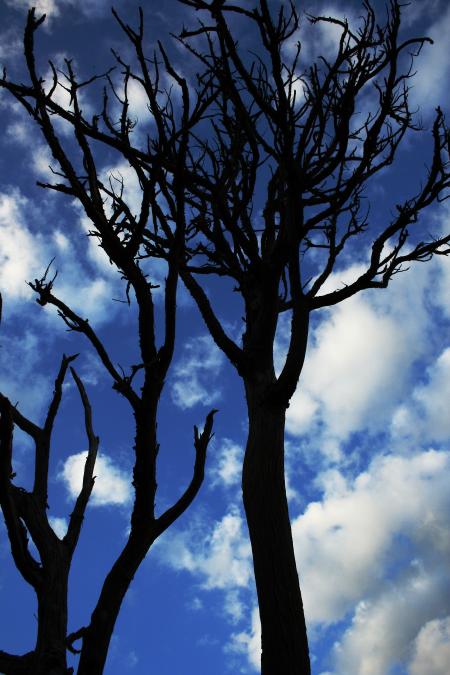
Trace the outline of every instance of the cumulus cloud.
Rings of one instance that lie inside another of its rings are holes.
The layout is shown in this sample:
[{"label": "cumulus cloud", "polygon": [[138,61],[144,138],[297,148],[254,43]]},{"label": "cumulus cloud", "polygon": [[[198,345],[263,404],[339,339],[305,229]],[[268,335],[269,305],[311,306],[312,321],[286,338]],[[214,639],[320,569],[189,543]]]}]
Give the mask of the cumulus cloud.
[{"label": "cumulus cloud", "polygon": [[224,358],[209,335],[203,335],[192,338],[184,344],[182,356],[174,366],[171,387],[171,394],[173,402],[182,409],[190,408],[198,404],[209,405],[217,401],[221,395],[221,390],[214,381],[223,366]]},{"label": "cumulus cloud", "polygon": [[447,675],[450,662],[450,615],[443,619],[438,619],[428,622],[420,631],[415,641],[413,657],[409,667],[409,671],[410,675]]},{"label": "cumulus cloud", "polygon": [[[405,662],[414,640],[423,625],[448,611],[449,584],[447,570],[450,559],[450,529],[448,523],[450,500],[447,487],[450,464],[450,453],[430,450],[408,458],[393,455],[377,457],[365,472],[350,481],[334,470],[321,476],[324,500],[308,504],[305,513],[293,521],[293,538],[302,581],[304,605],[309,624],[331,624],[342,620],[349,612],[352,616],[351,623],[334,649],[335,675],[344,675],[350,672],[371,675],[384,675],[397,662]],[[324,579],[339,579],[339,583],[324,583]]]},{"label": "cumulus cloud", "polygon": [[[301,379],[287,412],[286,430],[293,436],[312,434],[318,449],[332,461],[342,460],[340,446],[354,432],[364,429],[374,432],[382,430],[392,408],[404,398],[411,384],[412,368],[415,362],[430,350],[426,309],[426,291],[432,271],[417,267],[406,279],[401,278],[394,281],[388,293],[372,293],[360,294],[322,313],[319,323],[312,334]],[[332,290],[360,273],[360,267],[354,265],[339,275],[332,275],[324,291]],[[281,329],[277,357],[280,365],[286,340]]]},{"label": "cumulus cloud", "polygon": [[363,675],[385,675],[396,665],[406,665],[406,661],[415,637],[419,631],[423,639],[416,643],[416,675],[427,675],[433,673],[444,675],[446,670],[433,670],[432,666],[420,670],[427,648],[431,648],[431,643],[441,638],[436,663],[440,662],[449,646],[445,644],[445,635],[429,635],[430,631],[422,633],[424,623],[429,626],[428,620],[441,612],[450,589],[444,574],[439,578],[439,584],[425,572],[417,570],[396,586],[387,583],[388,590],[374,601],[362,601],[358,604],[350,627],[335,647],[334,651],[336,675],[347,675],[347,673],[357,673]]},{"label": "cumulus cloud", "polygon": [[[319,476],[318,486],[323,492],[322,500],[310,503],[304,514],[293,520],[293,535],[307,621],[311,637],[318,635],[329,626],[351,618],[332,651],[333,675],[384,675],[396,664],[405,665],[413,653],[412,664],[418,663],[411,675],[427,675],[434,670],[419,670],[428,652],[436,644],[436,663],[440,664],[448,649],[447,623],[437,623],[436,619],[448,613],[450,544],[448,477],[450,453],[430,450],[408,458],[393,455],[376,457],[366,471],[350,480],[334,469]],[[228,650],[246,656],[250,665],[258,670],[260,654],[260,627],[257,607],[253,612],[249,628],[232,634]],[[444,675],[445,670],[436,670],[436,675]]]},{"label": "cumulus cloud", "polygon": [[[325,492],[323,501],[310,502],[304,514],[293,520],[293,534],[296,552],[303,581],[305,611],[310,622],[329,623],[342,618],[362,596],[378,591],[380,581],[389,564],[394,562],[393,555],[402,555],[400,545],[396,548],[398,535],[409,541],[417,556],[450,555],[450,547],[445,541],[450,532],[447,520],[450,509],[450,499],[447,488],[450,454],[431,450],[410,458],[395,456],[377,457],[367,470],[350,482],[336,470],[322,476],[322,486]],[[324,584],[323,579],[339,578],[339,585]]]},{"label": "cumulus cloud", "polygon": [[[385,399],[379,396],[390,380],[404,352],[404,344],[398,340],[398,327],[392,318],[380,315],[360,297],[355,297],[337,308],[319,327],[315,333],[313,345],[309,352],[298,390],[291,402],[287,415],[287,431],[292,434],[300,434],[307,430],[313,420],[319,416],[326,420],[328,430],[340,438],[346,438],[350,432],[358,428],[370,409],[373,415],[377,401],[385,404]],[[397,392],[388,389],[392,397]]]},{"label": "cumulus cloud", "polygon": [[[130,476],[114,463],[110,457],[104,454],[99,454],[96,461],[94,474],[96,478],[90,502],[91,506],[124,505],[129,503],[132,497],[131,483]],[[59,479],[63,481],[71,498],[76,498],[81,490],[84,469],[87,453],[82,452],[69,456],[65,462],[62,469],[58,475]]]},{"label": "cumulus cloud", "polygon": [[216,522],[211,531],[205,526],[200,528],[201,532],[195,532],[191,530],[175,533],[167,533],[164,543],[159,550],[162,560],[177,570],[185,570],[192,573],[200,579],[201,587],[205,589],[232,589],[249,586],[251,575],[250,544],[245,533],[244,522],[236,508],[232,508],[220,521]]},{"label": "cumulus cloud", "polygon": [[[294,397],[287,416],[287,429],[292,433],[305,430],[305,411],[315,414],[320,411],[327,419],[328,425],[338,437],[344,438],[362,422],[369,409],[376,417],[376,402],[382,400],[384,409],[385,399],[380,396],[387,383],[395,379],[391,376],[399,367],[406,347],[394,319],[378,313],[360,297],[355,297],[338,307],[324,323],[320,325],[315,335],[315,344],[309,355],[302,378],[304,382],[304,388],[299,390],[300,401]],[[389,390],[392,397],[397,393],[394,388]]]}]

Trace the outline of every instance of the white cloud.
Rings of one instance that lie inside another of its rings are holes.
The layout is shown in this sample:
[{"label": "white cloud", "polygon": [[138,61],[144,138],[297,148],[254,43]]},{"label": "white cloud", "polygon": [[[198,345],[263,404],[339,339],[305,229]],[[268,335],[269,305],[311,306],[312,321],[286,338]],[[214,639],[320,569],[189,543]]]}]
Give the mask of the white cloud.
[{"label": "white cloud", "polygon": [[[404,399],[411,385],[412,367],[419,357],[427,355],[431,348],[428,332],[426,291],[433,271],[430,267],[416,267],[408,274],[395,279],[387,292],[371,292],[359,294],[340,304],[322,312],[320,322],[312,333],[303,371],[298,386],[287,412],[286,430],[293,435],[314,434],[316,447],[331,461],[339,461],[341,457],[340,443],[348,439],[351,433],[365,429],[373,432],[383,430],[393,407]],[[334,276],[327,282],[326,292],[359,275],[360,266],[353,266]],[[281,327],[277,350],[278,368],[282,360],[283,346],[286,342],[286,327]]]},{"label": "white cloud", "polygon": [[26,213],[30,212],[31,205],[27,199],[16,190],[9,193],[0,193],[0,291],[10,298],[16,300],[22,300],[30,298],[32,292],[26,284],[26,281],[40,275],[45,258],[46,250],[41,236],[32,234],[26,223]]},{"label": "white cloud", "polygon": [[307,430],[314,418],[319,415],[332,434],[343,439],[366,423],[369,411],[372,423],[383,417],[387,407],[401,394],[406,360],[411,360],[412,355],[407,348],[407,335],[394,317],[379,312],[364,298],[357,296],[336,307],[320,325],[315,332],[298,388],[287,413],[287,430],[292,434],[299,434]]},{"label": "white cloud", "polygon": [[[74,111],[74,104],[70,88],[69,75],[66,62],[70,60],[73,71],[78,82],[83,79],[76,61],[71,55],[64,52],[59,52],[52,55],[50,59],[57,71],[58,79],[55,87],[53,70],[49,67],[43,76],[44,84],[44,89],[48,95],[52,89],[51,99],[62,108],[67,111]],[[86,88],[77,90],[77,96],[80,108],[85,118],[89,118],[93,116],[95,112],[87,95],[89,90]],[[73,136],[73,125],[56,115],[52,120],[54,127],[61,133],[66,136]]]},{"label": "white cloud", "polygon": [[[401,555],[401,546],[396,550],[397,539],[400,535],[410,542],[415,557],[423,558],[433,568],[441,556],[450,554],[448,515],[450,508],[450,498],[447,487],[450,464],[450,453],[429,450],[410,458],[395,456],[377,457],[367,470],[350,482],[337,471],[322,475],[322,486],[325,492],[323,501],[310,503],[304,514],[295,519],[292,524],[294,543],[302,581],[303,596],[307,621],[315,623],[327,623],[339,620],[363,597],[378,592],[388,565],[395,565],[395,555]],[[324,583],[324,579],[340,579],[338,584]]]},{"label": "white cloud", "polygon": [[130,104],[128,113],[131,120],[137,121],[139,125],[145,125],[153,122],[153,117],[149,109],[149,103],[147,95],[142,85],[135,80],[131,79],[128,84],[128,96]]},{"label": "white cloud", "polygon": [[[450,589],[445,573],[438,580],[419,569],[408,575],[396,586],[386,582],[387,590],[374,601],[362,601],[358,604],[350,627],[344,634],[343,638],[335,645],[334,653],[336,664],[335,675],[354,673],[361,675],[386,675],[395,664],[405,664],[412,647],[414,639],[424,623],[449,607],[446,602]],[[444,675],[449,670],[433,670],[432,661],[427,669],[414,671],[416,675]],[[425,634],[425,639],[415,646],[423,651],[418,656],[419,665],[426,648],[430,646],[430,635]],[[441,655],[445,654],[445,646],[441,644]]]},{"label": "white cloud", "polygon": [[[100,177],[101,182],[105,185],[105,187],[120,196],[122,194],[123,200],[125,201],[133,215],[138,216],[140,212],[143,193],[137,176],[135,171],[126,160],[122,161],[112,166],[109,166],[102,170]],[[106,204],[108,208],[111,203],[111,199],[107,197]]]},{"label": "white cloud", "polygon": [[85,386],[87,385],[96,386],[98,385],[100,381],[109,381],[109,375],[106,371],[97,354],[91,351],[86,351],[81,358],[81,367],[77,366],[79,370],[79,374]]},{"label": "white cloud", "polygon": [[236,486],[240,484],[241,479],[243,455],[243,451],[242,447],[234,443],[230,439],[224,438],[219,447],[214,449],[212,454],[217,458],[214,466],[212,470],[212,486],[221,485],[227,488]]},{"label": "white cloud", "polygon": [[183,409],[190,408],[198,404],[210,405],[218,400],[222,394],[219,386],[213,384],[214,379],[218,376],[225,359],[209,335],[202,335],[191,339],[185,342],[181,359],[174,365],[171,388],[172,399],[176,405]]},{"label": "white cloud", "polygon": [[[0,289],[12,312],[16,307],[16,303],[8,303],[8,300],[19,301],[29,300],[35,295],[26,282],[41,277],[50,260],[57,254],[54,266],[59,272],[58,280],[55,286],[55,293],[75,311],[87,316],[92,321],[98,322],[112,318],[117,307],[110,301],[115,292],[112,278],[98,275],[92,276],[83,261],[83,254],[78,247],[72,247],[68,236],[59,227],[51,237],[46,238],[35,225],[33,232],[28,222],[33,213],[34,223],[40,220],[41,214],[35,204],[15,190],[8,193],[0,193]],[[72,236],[80,235],[79,231],[71,231]],[[75,249],[77,258],[72,254]],[[117,284],[120,278],[116,274]]]},{"label": "white cloud", "polygon": [[233,633],[229,642],[225,647],[225,651],[231,653],[242,654],[246,656],[251,667],[256,671],[260,671],[261,661],[261,626],[258,607],[254,607],[251,616],[251,625],[249,631],[242,631],[238,633]]},{"label": "white cloud", "polygon": [[[320,21],[308,30],[312,38],[314,30],[314,56],[322,55],[327,58],[336,57],[343,30],[342,27],[332,23]],[[319,15],[326,17],[334,17],[342,20],[349,19],[349,13],[348,8],[336,7],[331,4],[320,9]],[[309,45],[309,49],[312,49],[312,45]]]},{"label": "white cloud", "polygon": [[438,619],[428,622],[420,631],[416,639],[415,644],[414,655],[409,667],[409,671],[410,675],[447,675],[450,662],[450,616],[443,619]]},{"label": "white cloud", "polygon": [[[100,453],[97,457],[94,474],[96,478],[90,501],[91,506],[124,505],[129,503],[132,497],[131,480],[127,473],[117,466],[110,457]],[[58,478],[63,481],[71,498],[76,498],[81,490],[83,474],[87,453],[81,452],[67,458],[60,473],[58,474]]]},{"label": "white cloud", "polygon": [[[222,591],[222,614],[231,625],[239,624],[249,616],[248,599],[250,593],[253,601],[253,570],[250,544],[243,518],[236,507],[232,506],[224,516],[211,527],[208,523],[200,521],[195,522],[184,532],[168,531],[160,541],[157,550],[162,561],[174,569],[187,571],[198,579],[200,588],[204,591],[218,590]],[[230,644],[223,648],[231,653],[245,653],[250,644],[254,650],[258,636],[254,637],[243,632],[231,635]],[[203,607],[201,601],[195,603],[195,608]]]},{"label": "white cloud", "polygon": [[250,549],[250,544],[245,532],[244,522],[237,509],[232,508],[220,521],[216,522],[211,531],[201,526],[200,531],[188,530],[182,533],[167,532],[159,550],[162,559],[176,570],[185,570],[200,578],[202,588],[207,590],[214,589],[229,589],[244,588],[248,586],[252,577],[252,571]]},{"label": "white cloud", "polygon": [[[70,269],[69,273],[61,274],[61,280],[55,291],[60,299],[67,303],[74,311],[82,315],[83,318],[87,317],[91,322],[95,321],[97,324],[106,320],[110,320],[115,313],[114,303],[112,301],[113,290],[108,282],[102,278],[80,280],[80,268],[76,269]],[[70,272],[75,272],[73,276]]]}]

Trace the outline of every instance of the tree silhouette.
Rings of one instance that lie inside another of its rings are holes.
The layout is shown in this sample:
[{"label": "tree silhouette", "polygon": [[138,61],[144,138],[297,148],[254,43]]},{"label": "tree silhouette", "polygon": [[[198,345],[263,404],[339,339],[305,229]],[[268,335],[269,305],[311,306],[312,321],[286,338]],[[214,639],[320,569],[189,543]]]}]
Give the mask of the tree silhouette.
[{"label": "tree silhouette", "polygon": [[[66,650],[81,654],[77,672],[92,675],[102,673],[114,627],[123,599],[136,572],[153,543],[191,504],[203,482],[206,453],[212,430],[214,411],[209,412],[202,433],[194,428],[195,464],[191,482],[179,499],[159,516],[154,515],[157,490],[156,464],[159,447],[157,436],[157,412],[165,378],[173,355],[176,324],[176,302],[179,268],[184,256],[186,222],[178,219],[174,230],[164,289],[164,319],[162,344],[158,345],[155,333],[156,323],[152,284],[139,264],[138,256],[144,229],[152,226],[152,202],[155,198],[154,186],[147,183],[147,190],[142,194],[140,218],[134,218],[123,194],[123,184],[115,193],[114,182],[107,186],[101,184],[95,159],[85,134],[77,122],[74,129],[77,144],[71,158],[65,151],[47,107],[48,97],[35,70],[33,51],[34,32],[45,17],[36,20],[31,9],[25,32],[25,53],[30,74],[34,103],[30,105],[19,93],[18,97],[41,128],[66,183],[52,186],[57,190],[78,200],[92,224],[91,235],[97,238],[100,246],[121,275],[129,303],[133,294],[138,316],[138,340],[141,362],[127,374],[117,369],[104,345],[87,319],[78,315],[54,293],[55,276],[49,279],[49,267],[42,278],[30,283],[40,305],[54,305],[69,330],[83,334],[94,349],[101,364],[112,380],[114,389],[130,404],[135,422],[133,484],[134,501],[127,540],[106,577],[89,623],[72,634],[67,636],[67,596],[69,571],[94,483],[95,463],[99,441],[94,432],[91,407],[84,385],[74,369],[70,368],[84,407],[88,448],[81,490],[75,503],[66,535],[60,540],[51,527],[47,513],[48,476],[52,431],[61,400],[63,384],[70,364],[77,356],[63,357],[44,424],[40,427],[22,414],[4,395],[0,394],[0,503],[4,516],[15,565],[25,581],[31,585],[37,595],[37,641],[33,651],[21,656],[0,652],[0,670],[7,674],[60,675],[74,671],[66,665]],[[15,485],[12,465],[14,424],[30,436],[35,446],[34,487],[29,491]],[[73,89],[74,118],[80,118],[76,88]],[[178,213],[182,213],[184,193],[181,189],[176,197]],[[38,550],[39,561],[30,552],[28,534]],[[177,148],[182,158],[184,141],[182,137]],[[82,173],[75,168],[81,157]],[[80,650],[73,646],[78,640],[82,641]],[[138,372],[141,377],[137,386],[134,379]],[[5,78],[2,84],[14,91]]]},{"label": "tree silhouette", "polygon": [[[24,85],[4,79],[1,84],[19,100],[39,124],[61,169],[62,183],[45,186],[95,203],[93,222],[99,213],[101,185],[89,149],[89,138],[121,153],[139,177],[144,205],[138,222],[128,210],[120,194],[113,195],[120,221],[119,234],[136,257],[172,259],[177,251],[177,271],[197,304],[210,334],[243,379],[248,409],[249,428],[242,477],[243,498],[252,548],[262,630],[262,672],[266,675],[310,674],[307,634],[292,541],[284,473],[284,429],[286,409],[297,386],[306,353],[311,311],[337,304],[366,289],[383,288],[410,263],[450,253],[450,235],[437,232],[424,235],[418,224],[423,210],[449,196],[449,134],[442,111],[438,107],[431,132],[430,164],[422,184],[405,200],[393,206],[393,215],[381,226],[371,218],[364,190],[394,162],[401,140],[422,130],[409,103],[409,85],[414,75],[413,62],[428,38],[400,38],[402,3],[390,1],[384,25],[379,24],[370,2],[363,2],[364,14],[356,30],[343,20],[326,16],[308,17],[311,25],[327,22],[338,28],[340,36],[333,61],[323,57],[305,68],[299,43],[291,54],[300,19],[293,4],[273,15],[267,0],[258,0],[254,9],[222,0],[179,0],[196,12],[200,22],[177,37],[198,72],[195,90],[176,69],[162,44],[150,60],[145,54],[143,13],[136,30],[115,15],[135,51],[136,63],[131,65],[115,54],[124,76],[120,93],[110,79],[101,113],[88,120],[78,105],[77,94],[81,86],[68,62],[66,77],[74,108],[66,111],[52,95],[59,81],[55,70],[51,92],[46,94],[34,67],[32,36],[39,24],[30,13],[25,51],[32,84]],[[230,278],[242,301],[245,318],[241,344],[230,337],[207,290],[210,275]],[[145,91],[156,132],[142,143],[135,139],[129,113],[128,82],[138,81]],[[56,141],[48,115],[66,120],[72,127],[84,159],[89,195]],[[274,348],[277,326],[282,315],[290,317],[290,340],[281,372],[275,373]],[[356,278],[341,287],[333,278],[349,255],[363,267]],[[161,105],[161,67],[171,76],[180,94],[180,106],[171,98]],[[245,49],[235,40],[234,20],[244,21],[251,49]],[[120,102],[121,113],[118,125],[110,98]],[[106,252],[111,256],[107,236],[96,226]],[[154,226],[145,227],[151,210]],[[180,222],[185,244],[179,247]]]}]

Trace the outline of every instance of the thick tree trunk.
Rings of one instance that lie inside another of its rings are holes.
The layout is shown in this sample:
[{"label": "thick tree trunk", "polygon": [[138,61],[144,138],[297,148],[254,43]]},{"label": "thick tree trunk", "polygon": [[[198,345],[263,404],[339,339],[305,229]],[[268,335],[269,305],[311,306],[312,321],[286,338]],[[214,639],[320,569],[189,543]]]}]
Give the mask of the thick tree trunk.
[{"label": "thick tree trunk", "polygon": [[249,433],[244,462],[242,483],[244,504],[251,542],[262,630],[262,675],[310,675],[310,664],[303,606],[295,559],[285,486],[284,465],[284,438],[285,408],[264,402],[262,395],[246,384],[249,416]]},{"label": "thick tree trunk", "polygon": [[38,599],[38,632],[35,650],[35,663],[32,670],[33,675],[66,675],[72,671],[67,669],[66,652],[67,622],[67,601],[69,562],[61,547],[55,547],[54,560],[46,564],[44,568],[45,577],[41,588],[37,591]]}]

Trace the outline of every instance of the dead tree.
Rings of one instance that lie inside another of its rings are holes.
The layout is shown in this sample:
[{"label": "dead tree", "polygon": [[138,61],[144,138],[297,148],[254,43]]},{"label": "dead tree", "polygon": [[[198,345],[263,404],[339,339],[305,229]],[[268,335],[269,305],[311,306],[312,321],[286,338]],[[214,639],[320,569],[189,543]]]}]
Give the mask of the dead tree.
[{"label": "dead tree", "polygon": [[[47,495],[51,437],[55,420],[61,400],[63,383],[70,363],[76,356],[64,357],[55,383],[54,392],[43,427],[40,427],[27,418],[4,396],[0,395],[1,428],[0,437],[0,503],[4,516],[14,562],[21,575],[35,589],[38,605],[38,631],[35,651],[22,656],[12,656],[0,651],[0,667],[4,673],[66,673],[67,606],[68,576],[72,558],[79,538],[85,512],[94,484],[93,474],[99,441],[93,430],[91,409],[85,389],[75,370],[71,369],[84,407],[88,449],[83,478],[83,486],[71,515],[67,533],[63,540],[59,539],[50,526],[47,515],[48,499]],[[33,490],[29,492],[13,484],[12,454],[13,428],[14,424],[31,437],[35,446],[35,466]],[[40,562],[34,558],[28,547],[28,532],[38,549]]]},{"label": "dead tree", "polygon": [[[114,364],[105,346],[87,319],[78,315],[56,295],[48,269],[42,278],[30,282],[40,305],[54,305],[69,330],[85,335],[113,383],[113,387],[130,405],[135,421],[133,484],[134,499],[128,539],[106,577],[89,622],[71,635],[67,635],[67,590],[70,565],[79,536],[86,508],[94,483],[94,470],[98,441],[93,430],[91,408],[82,382],[72,369],[84,408],[89,448],[84,473],[83,486],[71,516],[67,533],[61,541],[52,530],[47,515],[47,489],[51,435],[61,396],[63,382],[72,357],[64,357],[55,384],[55,390],[43,428],[28,419],[1,394],[0,401],[1,426],[0,441],[0,503],[5,519],[14,562],[22,576],[34,589],[38,603],[38,633],[34,650],[20,657],[0,652],[0,671],[7,674],[60,675],[68,673],[66,658],[67,649],[80,654],[78,675],[101,675],[115,624],[124,597],[137,570],[153,543],[191,504],[203,481],[207,447],[211,437],[214,411],[208,414],[203,431],[194,430],[195,459],[192,480],[177,502],[157,517],[154,512],[157,489],[156,464],[159,447],[157,436],[157,414],[159,401],[174,350],[176,321],[176,299],[180,265],[184,262],[186,223],[182,216],[185,191],[181,172],[175,171],[173,210],[177,215],[167,261],[167,275],[164,287],[164,338],[159,346],[155,334],[155,314],[151,268],[144,270],[140,264],[139,255],[145,230],[157,231],[161,214],[154,209],[158,196],[157,184],[136,164],[132,165],[143,188],[139,215],[135,216],[123,193],[123,185],[102,184],[94,152],[83,129],[78,90],[70,61],[66,65],[72,105],[74,140],[69,156],[47,107],[57,83],[56,68],[50,92],[44,90],[44,81],[36,72],[34,57],[34,33],[45,17],[37,18],[31,9],[25,32],[25,55],[31,82],[28,88],[17,88],[4,77],[1,85],[12,92],[39,126],[56,163],[56,183],[42,186],[77,200],[92,223],[91,232],[123,279],[129,304],[134,300],[137,309],[140,362],[125,373]],[[34,488],[29,492],[13,484],[12,457],[13,425],[25,431],[36,443]],[[182,135],[171,139],[182,169],[185,161],[186,138]],[[36,546],[41,560],[34,559],[28,547],[28,533]],[[169,96],[159,104],[162,113],[172,105]],[[122,132],[130,128],[125,112],[120,121]],[[164,147],[166,130],[162,127],[158,141]],[[189,104],[186,100],[182,115],[189,116]],[[81,648],[73,646],[81,640]]]},{"label": "dead tree", "polygon": [[[365,289],[383,288],[410,263],[450,253],[450,235],[423,234],[418,225],[423,210],[447,197],[449,184],[449,135],[442,110],[438,109],[431,133],[430,164],[421,186],[401,203],[382,227],[370,221],[363,190],[393,162],[404,135],[421,131],[409,103],[409,83],[414,74],[412,62],[428,38],[400,39],[401,3],[391,0],[384,25],[379,25],[370,2],[363,2],[364,15],[358,28],[350,27],[346,21],[330,17],[310,17],[311,31],[317,22],[331,22],[342,32],[333,61],[323,58],[307,67],[303,64],[300,43],[290,60],[285,46],[294,39],[300,20],[293,4],[273,15],[266,0],[258,0],[254,9],[222,0],[179,0],[194,10],[201,21],[178,37],[197,70],[196,104],[187,115],[192,90],[160,44],[160,60],[181,91],[182,106],[161,110],[157,96],[161,91],[158,59],[145,57],[143,15],[137,30],[118,19],[135,52],[137,65],[133,68],[118,57],[126,81],[137,80],[145,90],[159,136],[139,145],[131,135],[127,93],[121,98],[122,117],[119,127],[114,124],[106,92],[102,115],[88,120],[79,109],[65,110],[49,95],[44,97],[34,71],[32,45],[27,48],[31,85],[19,85],[4,79],[2,84],[36,116],[34,106],[41,101],[41,110],[66,120],[85,145],[88,137],[120,152],[138,173],[145,201],[150,190],[159,189],[164,201],[151,202],[157,228],[142,230],[141,258],[162,257],[170,261],[177,243],[178,222],[184,222],[185,246],[179,257],[178,273],[195,300],[210,334],[243,379],[248,409],[249,429],[242,475],[243,497],[251,541],[262,630],[262,672],[266,675],[306,675],[310,673],[307,633],[292,541],[284,475],[284,430],[286,409],[298,383],[305,356],[311,312],[340,302]],[[230,338],[206,290],[209,275],[231,278],[242,299],[245,314],[242,344]],[[350,284],[329,290],[325,285],[350,251],[365,268]],[[275,374],[273,341],[281,314],[290,316],[290,339],[282,372]],[[233,18],[245,23],[248,51],[238,44],[233,32]],[[66,181],[55,188],[73,194],[75,183],[57,155]],[[72,72],[67,75],[75,103],[78,84]],[[360,109],[363,95],[371,103],[365,115]],[[55,155],[53,137],[46,135],[47,142]]]},{"label": "dead tree", "polygon": [[[254,9],[222,0],[180,0],[201,14],[197,26],[183,31],[178,39],[200,66],[199,82],[208,82],[216,101],[208,130],[195,137],[195,160],[187,167],[190,213],[189,241],[193,243],[181,275],[215,341],[244,380],[249,426],[242,476],[243,499],[251,542],[262,631],[262,675],[306,675],[310,673],[307,634],[291,533],[284,474],[284,431],[286,410],[298,383],[306,352],[311,312],[340,302],[365,289],[387,287],[393,276],[415,261],[428,261],[434,254],[450,254],[450,234],[426,234],[418,228],[420,215],[429,206],[446,198],[450,184],[448,131],[442,111],[438,108],[431,134],[430,165],[421,187],[402,203],[395,205],[395,216],[381,228],[371,221],[364,200],[364,187],[393,162],[404,134],[420,131],[408,102],[409,81],[413,76],[413,62],[427,38],[400,39],[401,3],[390,1],[386,23],[380,27],[370,3],[364,2],[364,16],[356,29],[333,17],[310,17],[311,25],[325,21],[339,27],[341,34],[333,62],[323,57],[308,68],[303,64],[300,43],[289,62],[286,48],[300,26],[294,3],[272,15],[268,0],[258,0]],[[243,300],[245,326],[240,345],[228,336],[201,278],[206,274],[230,277]],[[349,250],[366,269],[347,286],[324,291],[326,283]],[[280,314],[290,313],[290,340],[281,373],[274,373],[274,341]],[[245,22],[248,50],[244,50],[233,35],[233,19]],[[371,95],[369,113],[361,114],[361,96]],[[159,245],[157,241],[148,241],[149,252]]]}]

